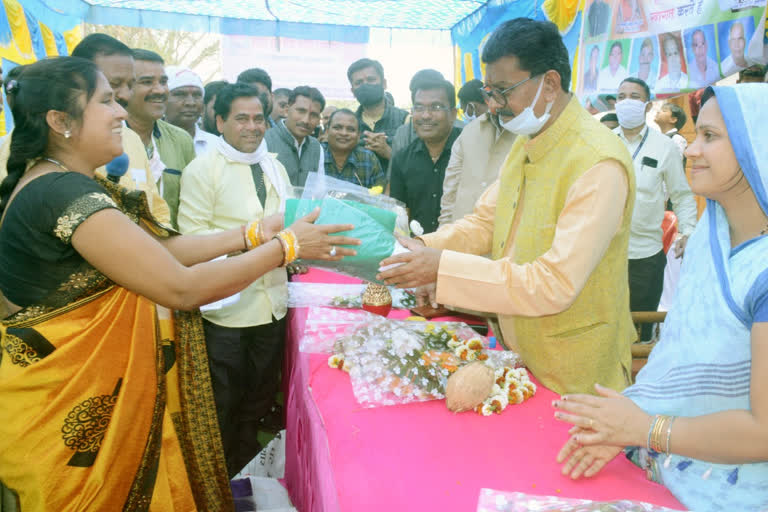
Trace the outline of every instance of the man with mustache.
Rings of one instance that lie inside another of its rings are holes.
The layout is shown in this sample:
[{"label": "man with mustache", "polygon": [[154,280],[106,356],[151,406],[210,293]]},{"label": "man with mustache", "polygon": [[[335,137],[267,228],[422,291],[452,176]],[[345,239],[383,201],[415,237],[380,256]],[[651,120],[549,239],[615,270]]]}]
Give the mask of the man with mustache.
[{"label": "man with mustache", "polygon": [[408,112],[387,103],[385,96],[387,85],[382,65],[376,60],[363,58],[351,64],[347,72],[352,92],[360,105],[356,113],[360,123],[361,133],[360,144],[378,155],[382,168],[388,168],[389,162],[393,156],[392,149],[392,140],[398,128],[408,120]]},{"label": "man with mustache", "polygon": [[701,88],[715,82],[721,78],[717,64],[708,56],[708,43],[704,31],[700,29],[696,29],[691,36],[691,44],[694,55],[694,61],[689,64],[689,87],[694,88]]},{"label": "man with mustache", "polygon": [[[286,269],[281,267],[268,272],[241,292],[238,300],[220,308],[203,312],[205,336],[214,395],[228,470],[231,478],[261,450],[257,437],[261,419],[269,414],[279,387],[279,375],[284,341],[287,288]],[[268,225],[283,208],[290,189],[290,183],[284,167],[268,152],[263,140],[267,127],[262,102],[263,95],[255,88],[240,83],[225,86],[218,92],[215,106],[217,126],[222,135],[208,152],[196,158],[182,173],[179,215],[179,230],[185,234],[207,234],[231,229],[252,221],[261,221]],[[262,227],[262,234],[273,230]]]},{"label": "man with mustache", "polygon": [[[107,79],[114,92],[116,101],[125,109],[133,94],[134,76],[134,64],[133,51],[120,41],[106,34],[95,33],[87,36],[73,49],[72,56],[84,58],[94,62]],[[120,185],[130,190],[145,190],[152,214],[160,221],[166,223],[170,222],[170,212],[167,204],[160,195],[155,181],[150,170],[149,162],[140,137],[128,127],[124,126],[122,135],[124,152],[129,158],[128,170],[119,180]],[[95,171],[102,176],[106,176],[106,168],[103,167]]]},{"label": "man with mustache", "polygon": [[501,127],[517,135],[496,180],[477,201],[473,213],[418,240],[401,240],[411,252],[395,255],[381,262],[382,266],[406,263],[381,272],[376,278],[401,288],[431,285],[416,292],[421,300],[427,291],[432,302],[497,313],[505,345],[520,354],[526,366],[542,384],[558,393],[588,392],[596,381],[621,390],[631,382],[631,342],[637,337],[630,316],[627,274],[627,252],[635,192],[632,159],[620,139],[592,117],[570,91],[571,72],[569,55],[556,24],[517,17],[498,26],[481,51],[489,107],[498,113]]},{"label": "man with mustache", "polygon": [[382,168],[376,155],[371,151],[358,146],[359,134],[359,122],[353,111],[347,109],[334,110],[327,122],[327,142],[322,143],[325,154],[325,171],[326,175],[356,184],[368,188],[386,185],[386,173]]},{"label": "man with mustache", "polygon": [[456,116],[456,96],[454,86],[446,80],[431,76],[414,84],[412,96],[413,107],[412,111],[413,125],[418,138],[393,157],[392,166],[390,195],[406,204],[409,211],[409,219],[419,221],[426,234],[437,231],[445,173],[451,154],[451,148],[461,132],[459,128],[453,126]]},{"label": "man with mustache", "polygon": [[167,69],[169,94],[165,118],[166,121],[184,130],[192,136],[196,155],[198,156],[209,150],[215,143],[217,137],[199,128],[198,121],[203,113],[204,104],[203,100],[204,88],[200,77],[192,69],[169,66]]},{"label": "man with mustache", "polygon": [[133,87],[133,93],[126,106],[128,114],[127,125],[139,135],[144,146],[153,178],[170,209],[170,219],[173,226],[177,226],[176,220],[178,209],[181,171],[196,157],[192,138],[186,131],[162,120],[165,113],[169,94],[168,79],[162,57],[154,52],[142,49],[133,49],[136,80]]},{"label": "man with mustache", "polygon": [[269,129],[264,137],[270,152],[277,153],[277,159],[282,163],[286,170],[293,186],[304,186],[309,172],[324,173],[325,158],[323,148],[315,137],[311,136],[320,122],[320,115],[325,105],[325,99],[318,89],[307,86],[299,86],[290,93],[287,117],[276,124],[273,128]]},{"label": "man with mustache", "polygon": [[255,88],[263,97],[266,119],[268,129],[276,126],[277,122],[271,116],[273,108],[272,79],[266,71],[260,68],[250,68],[240,73],[235,81]]}]

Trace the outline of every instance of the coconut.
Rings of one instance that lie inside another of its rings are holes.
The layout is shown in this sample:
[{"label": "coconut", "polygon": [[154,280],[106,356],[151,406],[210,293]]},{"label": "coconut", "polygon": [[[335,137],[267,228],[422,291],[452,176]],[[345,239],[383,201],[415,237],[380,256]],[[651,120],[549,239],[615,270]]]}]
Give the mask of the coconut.
[{"label": "coconut", "polygon": [[448,378],[446,386],[446,404],[448,409],[454,412],[460,412],[474,409],[479,405],[490,395],[495,379],[494,371],[481,362],[474,362],[460,368]]}]

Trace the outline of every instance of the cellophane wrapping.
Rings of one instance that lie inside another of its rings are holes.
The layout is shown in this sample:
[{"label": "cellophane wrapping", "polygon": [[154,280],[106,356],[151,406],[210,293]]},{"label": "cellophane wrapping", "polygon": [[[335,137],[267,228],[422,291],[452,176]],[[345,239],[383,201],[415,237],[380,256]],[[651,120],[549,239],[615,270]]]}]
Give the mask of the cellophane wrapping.
[{"label": "cellophane wrapping", "polygon": [[627,500],[621,500],[602,502],[598,502],[585,499],[577,499],[554,496],[540,496],[517,492],[508,492],[489,489],[481,489],[477,508],[477,512],[610,512],[674,512],[673,509],[642,502]]},{"label": "cellophane wrapping", "polygon": [[[353,309],[360,309],[362,305],[362,296],[367,284],[341,284],[319,283],[288,282],[288,308],[317,306]],[[416,306],[416,297],[407,291],[388,286],[392,301],[392,307],[398,309],[409,309]]]},{"label": "cellophane wrapping", "polygon": [[[506,351],[487,351],[487,340],[464,323],[450,322],[401,321],[378,317],[360,325],[337,339],[328,365],[348,371],[357,401],[364,407],[373,407],[439,399],[444,398],[447,379],[458,368],[475,360],[481,360],[494,369],[506,366],[514,369],[522,364],[517,353]],[[473,346],[472,350],[465,349],[468,344]]]},{"label": "cellophane wrapping", "polygon": [[407,216],[403,203],[384,195],[371,195],[368,189],[326,176],[319,177],[311,173],[306,182],[301,199],[287,199],[284,222],[289,227],[294,221],[310,213],[318,206],[321,210],[320,215],[315,223],[319,225],[334,224],[351,224],[355,227],[349,231],[334,234],[340,236],[346,236],[361,239],[361,246],[348,246],[358,252],[355,256],[348,256],[338,261],[313,260],[305,262],[309,265],[330,270],[368,281],[383,284],[376,280],[380,262],[393,254],[396,246],[396,234],[408,237]]}]

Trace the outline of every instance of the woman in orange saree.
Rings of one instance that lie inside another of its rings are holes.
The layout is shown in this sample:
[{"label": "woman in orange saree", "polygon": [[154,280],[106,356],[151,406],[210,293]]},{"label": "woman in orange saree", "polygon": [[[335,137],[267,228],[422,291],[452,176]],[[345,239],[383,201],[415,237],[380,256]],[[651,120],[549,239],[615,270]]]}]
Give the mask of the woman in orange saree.
[{"label": "woman in orange saree", "polygon": [[[331,243],[354,244],[356,240],[328,235],[351,226],[313,226],[314,214],[283,230],[280,219],[264,220],[260,243],[248,243],[240,229],[199,237],[180,236],[153,220],[143,192],[130,192],[94,176],[93,170],[122,153],[121,130],[125,112],[117,103],[106,79],[90,61],[63,56],[27,66],[13,87],[15,128],[8,165],[9,174],[0,187],[0,288],[12,312],[0,325],[0,480],[16,495],[21,512],[102,510],[213,511],[233,509],[211,387],[199,306],[232,295],[269,270],[286,263],[291,255],[312,259],[336,259],[353,252],[340,247],[331,258]],[[209,259],[243,251],[220,262]],[[284,241],[270,238],[280,230]]]}]

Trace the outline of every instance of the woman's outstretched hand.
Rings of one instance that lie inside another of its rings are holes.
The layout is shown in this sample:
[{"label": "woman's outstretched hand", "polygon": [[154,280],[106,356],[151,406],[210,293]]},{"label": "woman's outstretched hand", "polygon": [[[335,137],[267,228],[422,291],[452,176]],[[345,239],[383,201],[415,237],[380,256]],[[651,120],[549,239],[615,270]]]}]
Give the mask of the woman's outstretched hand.
[{"label": "woman's outstretched hand", "polygon": [[339,247],[343,245],[360,245],[361,241],[359,239],[343,236],[332,236],[330,234],[352,230],[354,226],[349,224],[315,225],[314,223],[320,213],[320,209],[316,208],[313,212],[297,220],[289,227],[296,235],[299,246],[298,258],[331,261],[341,260],[345,256],[353,256],[357,253],[354,249]]}]

